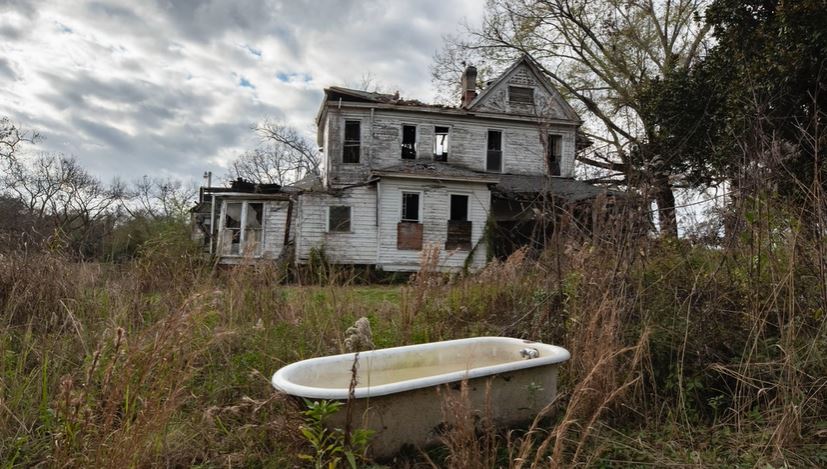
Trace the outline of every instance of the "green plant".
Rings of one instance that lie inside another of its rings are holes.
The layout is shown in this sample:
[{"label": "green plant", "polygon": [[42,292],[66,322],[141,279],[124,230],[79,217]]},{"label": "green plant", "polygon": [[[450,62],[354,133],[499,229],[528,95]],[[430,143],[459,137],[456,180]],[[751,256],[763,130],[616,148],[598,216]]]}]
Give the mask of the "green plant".
[{"label": "green plant", "polygon": [[365,454],[371,438],[373,431],[366,429],[356,429],[348,436],[344,430],[339,428],[330,429],[326,424],[328,418],[339,411],[344,404],[342,402],[322,400],[313,402],[305,401],[308,408],[304,413],[306,423],[300,427],[301,434],[310,444],[314,450],[314,454],[305,454],[299,455],[302,459],[313,462],[314,468],[337,468],[343,457],[352,469],[358,468],[357,462],[366,460]]}]

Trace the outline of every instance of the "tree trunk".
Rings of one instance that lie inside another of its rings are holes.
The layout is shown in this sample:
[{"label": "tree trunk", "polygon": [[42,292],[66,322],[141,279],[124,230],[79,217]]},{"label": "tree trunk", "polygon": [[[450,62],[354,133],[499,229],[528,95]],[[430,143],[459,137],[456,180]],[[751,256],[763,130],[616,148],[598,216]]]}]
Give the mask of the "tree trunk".
[{"label": "tree trunk", "polygon": [[674,194],[667,175],[658,175],[654,180],[655,199],[658,209],[659,223],[661,236],[678,238],[678,230]]}]

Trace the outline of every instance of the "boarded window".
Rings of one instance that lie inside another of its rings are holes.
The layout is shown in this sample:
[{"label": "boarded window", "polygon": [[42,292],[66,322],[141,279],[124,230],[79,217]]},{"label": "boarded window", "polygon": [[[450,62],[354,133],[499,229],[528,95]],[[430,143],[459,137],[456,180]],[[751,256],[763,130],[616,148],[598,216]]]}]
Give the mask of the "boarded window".
[{"label": "boarded window", "polygon": [[448,155],[448,148],[450,127],[436,126],[434,133],[434,160],[443,162],[447,161]]},{"label": "boarded window", "polygon": [[351,232],[351,207],[347,206],[329,206],[328,231],[331,232]]},{"label": "boarded window", "polygon": [[452,194],[450,197],[450,220],[464,221],[468,220],[468,215],[469,195],[462,195]]},{"label": "boarded window", "polygon": [[486,170],[494,172],[502,172],[502,132],[495,130],[488,130],[487,147]]},{"label": "boarded window", "polygon": [[558,135],[549,135],[548,138],[547,150],[548,156],[548,164],[549,174],[553,176],[558,176],[561,174],[560,167],[562,138]]},{"label": "boarded window", "polygon": [[402,209],[401,220],[409,222],[420,222],[420,194],[415,192],[402,192]]},{"label": "boarded window", "polygon": [[402,125],[402,136],[401,157],[404,159],[416,159],[416,126],[412,125]]},{"label": "boarded window", "polygon": [[515,86],[509,86],[509,103],[514,104],[521,104],[534,105],[534,89],[532,88]]},{"label": "boarded window", "polygon": [[360,159],[360,150],[361,138],[360,121],[355,121],[349,120],[345,122],[345,130],[342,163],[359,163]]},{"label": "boarded window", "polygon": [[472,221],[456,220],[449,220],[447,223],[447,234],[445,246],[445,250],[452,250],[456,249],[465,250],[471,250]]},{"label": "boarded window", "polygon": [[397,249],[402,250],[421,250],[423,243],[423,225],[419,223],[404,222],[404,221],[397,224]]}]

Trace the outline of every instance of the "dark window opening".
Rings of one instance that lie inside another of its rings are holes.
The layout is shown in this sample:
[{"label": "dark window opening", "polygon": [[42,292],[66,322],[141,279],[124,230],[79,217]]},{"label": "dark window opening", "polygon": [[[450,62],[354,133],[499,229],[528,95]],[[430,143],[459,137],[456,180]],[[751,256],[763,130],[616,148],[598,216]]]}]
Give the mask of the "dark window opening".
[{"label": "dark window opening", "polygon": [[329,209],[329,216],[328,223],[329,227],[328,232],[351,232],[351,207],[347,206],[331,206]]},{"label": "dark window opening", "polygon": [[561,146],[562,140],[560,135],[549,135],[548,138],[547,151],[549,174],[553,176],[559,176],[561,173],[560,169],[561,151]]},{"label": "dark window opening", "polygon": [[402,136],[401,157],[404,159],[416,159],[416,126],[412,125],[402,125]]},{"label": "dark window opening", "polygon": [[447,234],[445,246],[447,250],[459,249],[463,250],[467,250],[471,248],[472,221],[468,221],[469,196],[452,194],[450,197],[450,217],[447,223]]},{"label": "dark window opening", "polygon": [[402,213],[401,220],[409,222],[419,222],[420,220],[419,212],[420,204],[420,194],[411,192],[402,192]]},{"label": "dark window opening", "polygon": [[455,221],[468,221],[468,215],[469,195],[460,195],[452,194],[450,197],[450,220]]},{"label": "dark window opening", "polygon": [[534,105],[534,88],[513,86],[509,86],[509,102],[513,104],[523,104]]},{"label": "dark window opening", "polygon": [[360,159],[360,146],[361,140],[360,121],[349,121],[345,121],[345,131],[342,162],[345,163],[359,163]]},{"label": "dark window opening", "polygon": [[434,134],[434,160],[443,162],[447,161],[448,155],[448,148],[450,127],[436,126]]},{"label": "dark window opening", "polygon": [[490,130],[488,132],[487,147],[486,170],[494,172],[502,172],[502,131]]}]

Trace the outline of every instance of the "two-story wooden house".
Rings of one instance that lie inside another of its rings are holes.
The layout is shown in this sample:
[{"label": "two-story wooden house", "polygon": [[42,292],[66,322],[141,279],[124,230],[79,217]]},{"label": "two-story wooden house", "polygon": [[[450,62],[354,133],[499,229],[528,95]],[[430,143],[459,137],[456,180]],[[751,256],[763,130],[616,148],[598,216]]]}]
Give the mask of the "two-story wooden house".
[{"label": "two-story wooden house", "polygon": [[289,258],[299,264],[308,262],[315,253],[323,252],[328,261],[341,264],[372,265],[387,271],[414,271],[420,267],[422,249],[438,249],[440,270],[483,267],[490,251],[485,234],[492,223],[514,223],[525,209],[513,195],[552,191],[563,198],[593,197],[601,190],[573,179],[575,136],[581,120],[530,59],[524,56],[478,93],[476,70],[469,66],[461,78],[464,93],[460,107],[432,105],[391,95],[334,87],[328,88],[316,119],[322,163],[318,177],[308,177],[292,187],[262,190],[239,183],[228,189],[205,188],[200,218],[209,251],[228,263],[246,259]]}]

